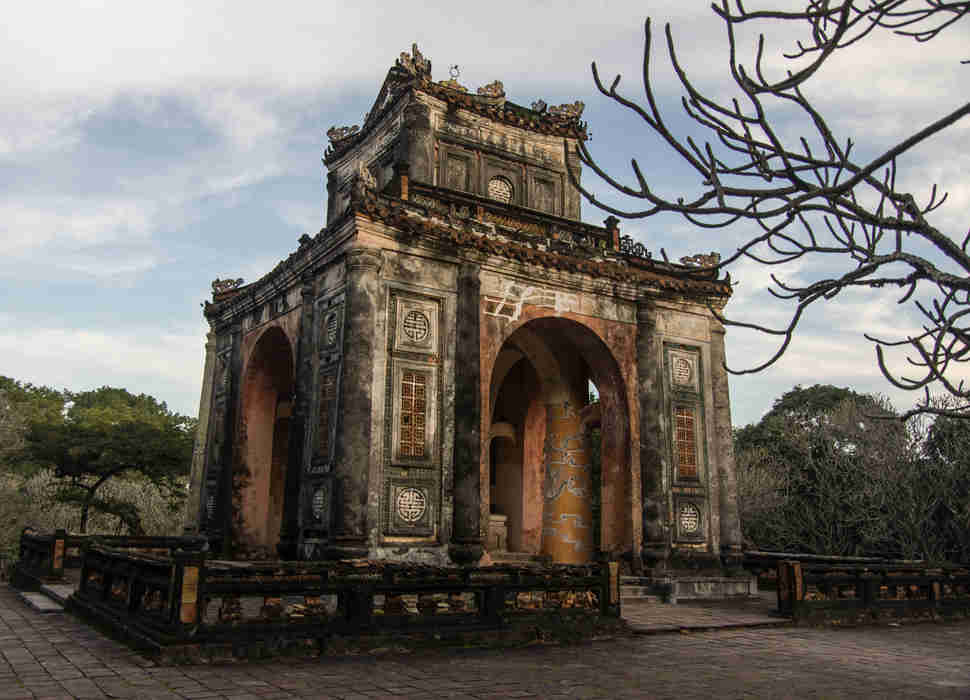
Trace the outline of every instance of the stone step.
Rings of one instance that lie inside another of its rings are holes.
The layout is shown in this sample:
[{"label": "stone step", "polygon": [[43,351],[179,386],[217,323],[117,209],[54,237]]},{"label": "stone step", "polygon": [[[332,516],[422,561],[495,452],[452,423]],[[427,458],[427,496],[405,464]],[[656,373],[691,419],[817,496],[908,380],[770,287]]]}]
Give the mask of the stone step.
[{"label": "stone step", "polygon": [[500,564],[506,563],[511,564],[536,563],[548,563],[550,557],[546,556],[536,555],[525,552],[490,552],[490,556],[493,562]]},{"label": "stone step", "polygon": [[45,595],[53,601],[63,606],[66,605],[67,598],[77,590],[73,584],[43,584],[39,591]]},{"label": "stone step", "polygon": [[27,605],[36,611],[42,613],[56,613],[63,612],[64,608],[62,604],[56,602],[43,593],[38,592],[18,591],[18,597]]},{"label": "stone step", "polygon": [[620,596],[643,595],[654,595],[658,593],[652,586],[628,585],[621,585],[620,590]]},{"label": "stone step", "polygon": [[643,603],[660,605],[665,603],[663,596],[648,594],[625,594],[621,592],[620,601],[621,601],[621,605],[633,603]]}]

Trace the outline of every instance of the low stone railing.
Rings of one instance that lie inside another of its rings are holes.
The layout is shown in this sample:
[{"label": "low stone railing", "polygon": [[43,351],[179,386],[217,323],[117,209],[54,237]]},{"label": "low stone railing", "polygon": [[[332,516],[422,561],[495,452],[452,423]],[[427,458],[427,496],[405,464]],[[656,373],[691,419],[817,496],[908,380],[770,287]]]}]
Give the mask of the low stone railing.
[{"label": "low stone railing", "polygon": [[908,564],[890,565],[837,565],[787,560],[778,563],[778,605],[781,613],[792,617],[795,622],[825,622],[858,623],[878,621],[882,619],[913,618],[964,617],[970,614],[970,568],[954,566],[933,567]]},{"label": "low stone railing", "polygon": [[153,556],[116,549],[92,542],[85,546],[80,587],[68,602],[69,609],[125,638],[130,644],[161,659],[189,661],[204,658],[257,657],[285,653],[314,654],[433,644],[505,644],[539,639],[568,640],[621,630],[617,565],[457,568],[365,561],[339,562],[229,562],[209,559],[204,552],[177,550],[170,556]]},{"label": "low stone railing", "polygon": [[206,539],[199,537],[171,536],[144,536],[82,535],[72,534],[60,529],[51,534],[41,534],[28,527],[21,534],[18,559],[12,568],[11,581],[13,586],[22,590],[37,590],[42,584],[62,582],[66,570],[80,568],[82,564],[82,552],[86,543],[96,542],[118,549],[123,549],[148,554],[167,556],[176,550],[199,551],[206,547]]},{"label": "low stone railing", "polygon": [[58,530],[51,534],[41,534],[28,527],[23,529],[20,539],[18,558],[12,569],[11,582],[13,586],[22,590],[36,590],[45,583],[60,581],[63,577],[68,534],[63,530]]}]

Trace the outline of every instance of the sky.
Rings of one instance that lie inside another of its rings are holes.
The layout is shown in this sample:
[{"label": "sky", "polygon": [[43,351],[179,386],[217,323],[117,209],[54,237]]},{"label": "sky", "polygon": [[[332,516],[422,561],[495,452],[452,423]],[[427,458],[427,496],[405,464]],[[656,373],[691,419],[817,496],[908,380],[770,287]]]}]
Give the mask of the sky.
[{"label": "sky", "polygon": [[[660,28],[670,21],[682,64],[696,83],[715,96],[731,96],[723,27],[704,2],[565,2],[414,3],[252,2],[35,2],[7,7],[0,39],[0,374],[42,385],[80,390],[109,385],[155,396],[180,413],[197,415],[206,325],[200,307],[216,277],[255,280],[294,250],[302,232],[316,233],[325,222],[325,171],[321,161],[329,127],[360,123],[397,55],[416,41],[441,81],[455,63],[469,89],[500,79],[510,100],[526,106],[540,97],[551,105],[582,99],[591,136],[590,149],[605,170],[630,183],[629,159],[636,156],[657,189],[673,194],[697,192],[701,186],[633,115],[596,92],[589,68],[593,60],[607,79],[622,73],[621,92],[640,101],[644,17],[654,18],[657,95],[673,127],[691,133],[678,107],[681,92],[663,51]],[[876,155],[966,101],[970,66],[960,66],[970,44],[970,20],[925,45],[879,33],[834,58],[807,90],[836,132],[852,138],[859,156]],[[784,358],[767,371],[731,379],[732,413],[736,426],[758,420],[777,397],[797,384],[829,383],[886,395],[902,410],[917,397],[894,389],[880,375],[864,331],[898,336],[918,322],[910,308],[897,306],[891,293],[859,293],[837,299],[812,312]],[[967,232],[970,202],[970,124],[966,118],[901,158],[899,180],[921,198],[936,181],[950,197],[931,219],[940,230],[958,240]],[[621,231],[674,258],[700,252],[729,253],[752,229],[703,230],[675,218],[622,220]],[[771,271],[747,262],[731,270],[737,285],[727,315],[744,321],[784,324],[788,311],[766,293]],[[728,364],[737,370],[757,364],[774,353],[774,338],[732,330],[727,338]],[[792,48],[795,36],[768,35],[768,56]],[[588,171],[583,182],[607,201],[624,204]],[[779,272],[788,280],[810,280],[811,267],[800,263]],[[804,126],[779,114],[783,135],[797,138]],[[584,202],[583,220],[599,225],[607,214]],[[750,55],[756,40],[747,35],[744,46]]]}]

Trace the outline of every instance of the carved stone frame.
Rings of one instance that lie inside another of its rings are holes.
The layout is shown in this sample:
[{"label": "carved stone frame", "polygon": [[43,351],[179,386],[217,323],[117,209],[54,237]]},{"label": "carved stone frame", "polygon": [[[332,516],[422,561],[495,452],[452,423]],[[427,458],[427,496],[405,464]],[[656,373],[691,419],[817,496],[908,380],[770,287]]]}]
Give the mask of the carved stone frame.
[{"label": "carved stone frame", "polygon": [[[425,480],[392,478],[387,480],[385,498],[385,512],[386,534],[393,537],[415,537],[426,538],[434,536],[438,501],[434,480]],[[407,520],[399,511],[398,502],[402,492],[408,489],[414,489],[422,493],[424,497],[425,509],[421,517],[413,521]]]}]

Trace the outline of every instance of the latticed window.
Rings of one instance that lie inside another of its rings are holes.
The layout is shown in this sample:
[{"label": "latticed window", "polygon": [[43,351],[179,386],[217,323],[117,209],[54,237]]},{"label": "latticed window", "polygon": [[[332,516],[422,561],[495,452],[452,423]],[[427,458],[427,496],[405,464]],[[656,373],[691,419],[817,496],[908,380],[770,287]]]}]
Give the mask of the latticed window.
[{"label": "latticed window", "polygon": [[674,448],[677,471],[679,478],[698,478],[696,435],[696,412],[694,407],[683,406],[674,408]]},{"label": "latticed window", "polygon": [[320,396],[319,418],[317,432],[317,456],[329,459],[330,439],[330,419],[336,395],[336,375],[331,373],[322,377]]},{"label": "latticed window", "polygon": [[416,372],[404,371],[402,379],[401,406],[400,415],[400,457],[425,457],[425,441],[426,391],[426,375]]},{"label": "latticed window", "polygon": [[491,178],[488,184],[488,196],[492,199],[507,204],[511,203],[513,195],[512,184],[506,177],[496,176]]}]

